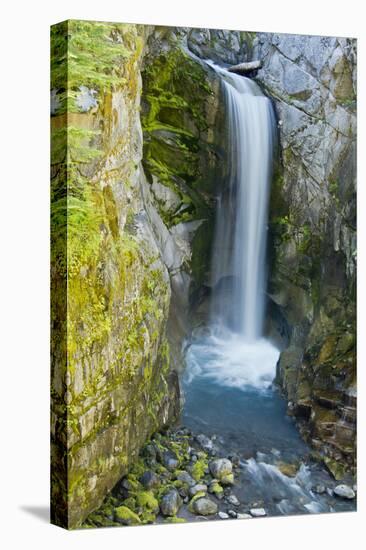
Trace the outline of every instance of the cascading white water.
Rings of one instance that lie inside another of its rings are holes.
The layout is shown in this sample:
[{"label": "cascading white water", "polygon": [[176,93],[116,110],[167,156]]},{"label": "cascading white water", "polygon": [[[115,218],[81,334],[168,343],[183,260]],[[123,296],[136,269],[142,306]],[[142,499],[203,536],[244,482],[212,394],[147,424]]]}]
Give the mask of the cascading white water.
[{"label": "cascading white water", "polygon": [[195,338],[187,353],[188,376],[193,377],[197,375],[209,378],[224,385],[244,389],[250,387],[260,389],[268,387],[273,380],[279,352],[272,344],[263,338],[263,325],[265,306],[266,269],[265,265],[268,206],[273,157],[275,118],[270,100],[264,96],[256,83],[249,79],[229,72],[208,62],[221,77],[225,91],[228,134],[228,154],[229,182],[223,186],[218,201],[212,259],[212,293],[211,323],[208,332]]},{"label": "cascading white water", "polygon": [[[221,74],[225,91],[228,128],[229,162],[229,177],[228,192],[221,195],[217,212],[214,246],[212,283],[213,287],[227,275],[231,275],[233,287],[231,291],[229,301],[223,301],[218,292],[214,301],[213,316],[225,318],[227,309],[231,312],[233,329],[242,335],[245,340],[254,341],[262,336],[265,301],[265,260],[268,204],[273,157],[275,118],[270,100],[262,94],[256,83],[251,80],[216,67],[215,70]],[[215,251],[225,252],[220,254]]]}]

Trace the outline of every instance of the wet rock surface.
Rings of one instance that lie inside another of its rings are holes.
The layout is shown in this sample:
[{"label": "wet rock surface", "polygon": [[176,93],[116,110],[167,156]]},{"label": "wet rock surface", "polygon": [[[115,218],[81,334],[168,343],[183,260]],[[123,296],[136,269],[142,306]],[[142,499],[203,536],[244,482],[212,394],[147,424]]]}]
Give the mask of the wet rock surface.
[{"label": "wet rock surface", "polygon": [[[291,470],[286,474],[281,471],[281,452],[275,449],[266,454],[258,452],[255,456],[245,457],[236,445],[228,450],[226,441],[216,437],[197,438],[190,430],[180,427],[156,434],[144,447],[129,474],[119,481],[100,508],[88,516],[83,527],[130,525],[157,523],[180,523],[189,521],[243,519],[250,519],[271,516],[354,510],[356,494],[352,487],[352,480],[347,477],[347,483],[338,484],[327,472],[323,466],[307,457],[298,466],[296,474]],[[233,485],[223,487],[218,479],[229,475],[233,476]],[[175,470],[167,468],[166,457],[174,455],[177,465]],[[217,458],[212,459],[202,446],[215,451]],[[153,454],[157,459],[152,467],[146,469],[146,463],[150,464]],[[197,457],[196,462],[192,462],[192,455]]]},{"label": "wet rock surface", "polygon": [[254,43],[254,59],[260,59],[263,64],[255,78],[274,101],[278,121],[279,155],[275,170],[270,208],[270,231],[272,244],[269,293],[274,308],[281,312],[280,329],[285,336],[285,349],[280,357],[277,380],[283,388],[289,403],[289,412],[297,418],[302,434],[319,454],[332,474],[341,479],[347,469],[355,468],[356,339],[355,320],[356,226],[356,40],[346,38],[257,33]]},{"label": "wet rock surface", "polygon": [[354,490],[350,487],[344,484],[343,484],[335,486],[334,491],[333,491],[336,496],[347,499],[354,499],[356,495],[355,494]]},{"label": "wet rock surface", "polygon": [[216,514],[218,510],[218,506],[215,502],[208,498],[203,497],[198,499],[193,503],[193,507],[192,507],[195,514],[200,515],[207,516]]},{"label": "wet rock surface", "polygon": [[160,506],[161,511],[164,516],[176,516],[182,503],[182,501],[176,489],[174,489],[165,494],[162,498]]}]

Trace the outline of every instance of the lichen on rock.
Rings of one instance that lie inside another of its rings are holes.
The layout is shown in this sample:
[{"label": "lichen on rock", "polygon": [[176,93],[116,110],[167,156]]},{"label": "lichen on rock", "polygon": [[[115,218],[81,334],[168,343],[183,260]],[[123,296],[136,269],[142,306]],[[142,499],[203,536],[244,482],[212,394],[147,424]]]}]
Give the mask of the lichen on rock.
[{"label": "lichen on rock", "polygon": [[[279,158],[272,190],[270,210],[270,225],[272,265],[270,271],[269,294],[272,300],[281,310],[291,330],[287,349],[281,355],[277,378],[291,403],[291,412],[300,419],[304,436],[317,447],[319,439],[323,442],[323,457],[326,462],[355,468],[355,416],[347,411],[355,407],[355,262],[356,258],[355,189],[355,145],[356,41],[351,39],[271,34],[259,33],[254,44],[255,55],[264,62],[257,76],[258,81],[274,99],[279,124]],[[329,398],[329,394],[336,394],[336,398]]]}]

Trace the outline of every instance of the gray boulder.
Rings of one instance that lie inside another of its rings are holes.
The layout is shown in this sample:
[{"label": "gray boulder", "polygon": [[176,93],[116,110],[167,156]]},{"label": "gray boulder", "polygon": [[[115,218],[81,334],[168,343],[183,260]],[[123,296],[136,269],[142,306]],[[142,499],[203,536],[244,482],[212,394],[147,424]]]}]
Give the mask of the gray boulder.
[{"label": "gray boulder", "polygon": [[179,510],[182,504],[182,500],[178,493],[174,488],[167,493],[163,497],[161,501],[160,506],[161,513],[165,516],[175,516]]},{"label": "gray boulder", "polygon": [[195,514],[204,516],[213,515],[217,513],[218,512],[218,508],[217,504],[208,498],[204,497],[197,499],[193,504],[193,505],[192,509]]},{"label": "gray boulder", "polygon": [[354,499],[356,495],[352,488],[345,484],[340,484],[334,488],[334,495],[335,495],[341,498],[348,499]]},{"label": "gray boulder", "polygon": [[160,484],[160,479],[155,472],[151,471],[146,471],[141,477],[139,481],[146,489],[151,489],[159,486]]},{"label": "gray boulder", "polygon": [[263,508],[253,508],[249,510],[252,517],[263,517],[267,515],[265,509]]},{"label": "gray boulder", "polygon": [[193,478],[188,472],[184,471],[181,472],[176,475],[176,479],[186,484],[190,487],[196,485],[196,481]]},{"label": "gray boulder", "polygon": [[192,497],[198,493],[199,492],[207,492],[208,489],[207,485],[203,484],[197,484],[189,488],[189,495]]},{"label": "gray boulder", "polygon": [[225,458],[221,459],[216,459],[210,462],[209,467],[211,473],[213,477],[221,481],[232,473],[232,464],[230,460]]}]

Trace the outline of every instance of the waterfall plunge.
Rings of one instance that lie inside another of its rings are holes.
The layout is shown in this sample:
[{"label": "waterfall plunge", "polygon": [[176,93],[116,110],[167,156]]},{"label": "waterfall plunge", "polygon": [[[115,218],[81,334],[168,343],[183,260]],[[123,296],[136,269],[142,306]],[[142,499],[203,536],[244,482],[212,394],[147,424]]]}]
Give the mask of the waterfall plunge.
[{"label": "waterfall plunge", "polygon": [[270,100],[262,94],[258,86],[252,80],[215,68],[222,76],[225,89],[227,118],[228,122],[229,178],[228,192],[220,197],[217,213],[212,272],[212,284],[213,288],[228,275],[232,276],[232,287],[229,300],[224,309],[219,291],[214,296],[212,316],[224,320],[227,316],[225,309],[231,312],[233,329],[241,335],[247,342],[256,340],[262,336],[265,301],[265,261],[268,201],[272,171],[275,121]]},{"label": "waterfall plunge", "polygon": [[268,387],[273,380],[279,352],[271,343],[263,338],[263,327],[265,304],[266,269],[265,265],[268,206],[273,159],[275,118],[270,100],[263,95],[259,87],[250,79],[233,74],[208,62],[221,77],[225,91],[228,129],[229,173],[229,183],[225,185],[218,199],[215,234],[212,258],[212,284],[213,294],[209,332],[194,339],[187,352],[188,377],[192,378],[196,376],[206,377],[222,385],[245,389],[250,388],[263,389]]}]

